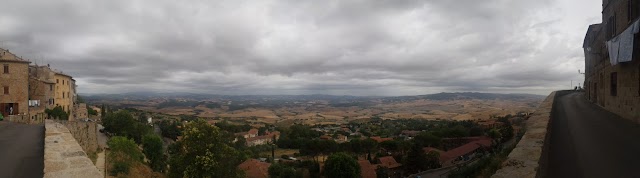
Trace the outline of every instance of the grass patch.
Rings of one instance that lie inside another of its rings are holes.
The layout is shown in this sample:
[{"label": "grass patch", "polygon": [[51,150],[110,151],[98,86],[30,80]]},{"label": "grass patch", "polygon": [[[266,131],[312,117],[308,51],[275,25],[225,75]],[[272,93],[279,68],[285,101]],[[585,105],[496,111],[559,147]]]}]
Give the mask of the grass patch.
[{"label": "grass patch", "polygon": [[98,158],[97,152],[92,152],[87,154],[90,159],[95,166],[97,159],[97,156]]}]

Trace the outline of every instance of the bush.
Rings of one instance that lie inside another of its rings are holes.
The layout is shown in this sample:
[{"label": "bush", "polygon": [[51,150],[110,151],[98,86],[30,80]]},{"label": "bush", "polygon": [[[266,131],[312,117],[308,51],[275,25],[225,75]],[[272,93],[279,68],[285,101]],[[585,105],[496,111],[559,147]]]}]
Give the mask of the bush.
[{"label": "bush", "polygon": [[111,176],[116,176],[119,174],[128,174],[129,172],[130,166],[131,165],[125,162],[119,161],[118,162],[114,162],[112,167],[110,171],[109,172]]},{"label": "bush", "polygon": [[133,140],[127,139],[126,137],[116,136],[108,140],[108,145],[111,151],[110,151],[108,156],[110,161],[112,163],[111,167],[110,174],[115,176],[120,173],[128,174],[130,167],[135,163],[142,162],[144,157]]}]

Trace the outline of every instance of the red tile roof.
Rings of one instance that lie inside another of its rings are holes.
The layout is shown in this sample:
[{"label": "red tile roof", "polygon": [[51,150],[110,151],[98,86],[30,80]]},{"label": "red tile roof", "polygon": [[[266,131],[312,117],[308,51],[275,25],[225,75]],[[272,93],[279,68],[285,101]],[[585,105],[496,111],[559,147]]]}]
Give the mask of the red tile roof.
[{"label": "red tile roof", "polygon": [[258,129],[250,129],[248,132],[249,134],[256,135],[258,134]]},{"label": "red tile roof", "polygon": [[376,167],[373,165],[367,160],[359,160],[358,163],[360,165],[361,169],[361,174],[362,178],[376,178],[377,176],[376,171]]},{"label": "red tile roof", "polygon": [[380,166],[385,167],[390,169],[395,168],[402,166],[403,165],[399,163],[391,156],[384,156],[386,157],[381,157],[379,158],[380,164]]},{"label": "red tile roof", "polygon": [[420,132],[420,131],[407,130],[403,130],[401,133],[402,135],[406,135],[407,136],[413,137],[417,136]]},{"label": "red tile roof", "polygon": [[473,152],[480,148],[485,147],[490,147],[492,144],[492,139],[488,138],[485,138],[477,140],[453,149],[441,154],[440,159],[441,162],[452,160],[459,157]]},{"label": "red tile roof", "polygon": [[430,147],[424,147],[423,150],[425,153],[429,153],[430,151],[434,151],[439,153],[441,154],[445,151],[440,150],[436,148]]},{"label": "red tile roof", "polygon": [[390,141],[394,139],[392,138],[382,138],[378,136],[374,136],[376,137],[369,137],[379,143],[382,142],[386,141]]},{"label": "red tile roof", "polygon": [[254,159],[250,159],[238,165],[238,168],[244,171],[245,171],[246,177],[251,178],[268,178],[268,169],[270,165],[269,163],[262,162],[258,160]]}]

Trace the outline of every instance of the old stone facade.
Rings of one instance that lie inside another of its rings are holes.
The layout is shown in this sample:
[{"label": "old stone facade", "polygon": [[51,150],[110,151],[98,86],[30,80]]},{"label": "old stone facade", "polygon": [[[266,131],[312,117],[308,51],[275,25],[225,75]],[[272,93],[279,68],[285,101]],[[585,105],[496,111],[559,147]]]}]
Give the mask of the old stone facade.
[{"label": "old stone facade", "polygon": [[45,109],[52,109],[54,105],[54,87],[55,83],[53,79],[54,73],[48,66],[41,66],[33,65],[29,67],[29,107],[29,112],[31,120],[40,121],[46,118]]},{"label": "old stone facade", "polygon": [[640,2],[632,0],[604,0],[603,4],[602,19],[603,23],[589,26],[583,45],[585,57],[585,83],[584,81],[585,95],[588,100],[599,105],[608,110],[632,121],[640,123],[640,37],[637,32],[640,31]]},{"label": "old stone facade", "polygon": [[13,54],[7,50],[0,49],[0,65],[3,67],[0,70],[0,111],[4,117],[11,115],[28,115],[28,102],[29,96],[28,89],[29,85],[28,80],[29,75],[28,70],[29,62]]},{"label": "old stone facade", "polygon": [[[7,118],[21,118],[15,120],[19,120],[23,123],[42,123],[46,116],[45,110],[60,106],[69,114],[69,120],[73,120],[77,114],[73,111],[78,107],[76,102],[77,98],[75,80],[69,75],[54,70],[46,66],[30,65],[30,62],[12,53],[8,50],[0,48],[0,64],[2,67],[0,70],[0,113]],[[86,110],[85,113],[79,113],[86,115]]]},{"label": "old stone facade", "polygon": [[88,114],[87,105],[84,103],[79,103],[75,105],[73,106],[75,106],[73,110],[74,110],[73,116],[75,120],[82,120],[87,121],[88,117],[89,118]]},{"label": "old stone facade", "polygon": [[63,110],[69,113],[69,120],[74,120],[73,116],[74,114],[74,104],[76,96],[75,91],[75,82],[71,76],[64,74],[60,72],[55,72],[54,78],[56,83],[55,88],[55,106],[61,106]]}]

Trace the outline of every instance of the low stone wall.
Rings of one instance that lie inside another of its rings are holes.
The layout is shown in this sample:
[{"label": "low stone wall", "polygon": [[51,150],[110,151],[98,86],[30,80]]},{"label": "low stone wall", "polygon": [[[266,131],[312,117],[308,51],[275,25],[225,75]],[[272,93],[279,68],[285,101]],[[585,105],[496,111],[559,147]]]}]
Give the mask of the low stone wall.
[{"label": "low stone wall", "polygon": [[80,145],[76,141],[69,131],[64,125],[51,120],[45,120],[45,137],[44,160],[44,178],[51,178],[63,177],[68,178],[99,178],[103,176],[98,170],[87,156]]},{"label": "low stone wall", "polygon": [[33,119],[27,115],[10,115],[4,118],[4,120],[11,122],[26,124],[41,124],[43,123],[43,119]]},{"label": "low stone wall", "polygon": [[97,125],[95,122],[73,121],[59,121],[64,124],[73,136],[77,142],[78,142],[85,152],[89,153],[93,153],[97,152],[98,147],[97,134]]},{"label": "low stone wall", "polygon": [[546,163],[548,159],[546,152],[549,144],[545,145],[545,142],[549,139],[550,135],[551,113],[557,92],[552,92],[541,104],[526,122],[526,132],[520,141],[509,155],[507,160],[503,163],[503,167],[492,176],[494,178],[510,178],[514,177],[523,178],[544,177],[546,174]]}]

